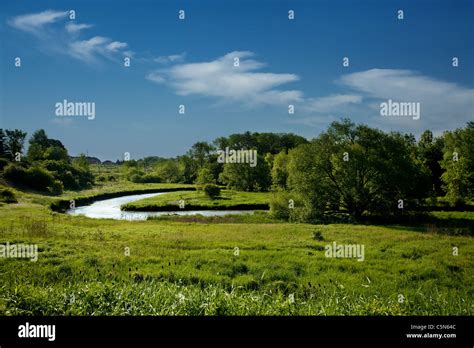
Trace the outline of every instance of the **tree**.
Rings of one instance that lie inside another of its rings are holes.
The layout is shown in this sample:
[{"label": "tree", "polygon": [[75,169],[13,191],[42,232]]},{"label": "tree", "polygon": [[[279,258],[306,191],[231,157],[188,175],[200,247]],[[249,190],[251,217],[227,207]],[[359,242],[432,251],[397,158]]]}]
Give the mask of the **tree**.
[{"label": "tree", "polygon": [[427,129],[421,136],[417,144],[417,148],[418,156],[425,167],[429,170],[431,179],[430,181],[434,190],[436,195],[443,195],[441,177],[444,171],[441,166],[440,162],[443,158],[443,153],[444,141],[442,137],[433,137],[433,133]]},{"label": "tree", "polygon": [[0,158],[6,158],[8,157],[7,150],[7,140],[6,135],[3,129],[0,129]]},{"label": "tree", "polygon": [[68,153],[66,149],[58,146],[51,146],[46,149],[46,150],[43,155],[44,160],[49,160],[64,161],[69,162],[69,157]]},{"label": "tree", "polygon": [[196,142],[191,148],[188,152],[188,156],[196,163],[198,168],[202,168],[209,160],[211,153],[214,149],[214,147],[210,144],[206,142]]},{"label": "tree", "polygon": [[24,141],[27,134],[27,133],[17,129],[13,130],[6,130],[6,145],[5,147],[7,156],[11,158],[11,159],[15,159],[17,153],[21,154],[23,153]]},{"label": "tree", "polygon": [[397,211],[399,200],[403,200],[404,208],[413,207],[420,199],[426,196],[429,189],[426,178],[427,174],[412,154],[412,140],[398,133],[387,134],[363,125],[356,125],[348,120],[341,122],[333,122],[327,130],[309,144],[300,146],[289,152],[289,186],[302,202],[302,220],[318,219],[326,210],[337,210],[341,208],[353,215],[354,219],[360,219],[364,213],[393,213]]},{"label": "tree", "polygon": [[474,191],[474,122],[468,122],[467,126],[462,129],[457,129],[452,132],[445,132],[444,137],[445,146],[443,159],[440,166],[445,170],[441,177],[443,183],[443,187],[447,193],[447,197],[452,205],[461,205],[465,203],[466,198],[472,198]]},{"label": "tree", "polygon": [[199,170],[197,179],[196,180],[196,184],[202,185],[207,184],[215,184],[216,181],[214,176],[210,168],[208,167],[204,167]]},{"label": "tree", "polygon": [[182,168],[177,160],[171,159],[159,164],[156,169],[156,173],[164,182],[171,183],[176,183],[181,182],[182,178]]},{"label": "tree", "polygon": [[262,156],[258,155],[257,160],[257,165],[253,167],[246,163],[225,163],[223,171],[219,176],[219,180],[230,188],[242,191],[267,191],[271,183],[270,172],[268,165]]},{"label": "tree", "polygon": [[52,139],[48,138],[47,134],[43,129],[39,129],[33,133],[29,141],[29,146],[27,156],[30,161],[34,161],[47,159],[64,160],[69,161],[69,157],[66,149],[60,140]]},{"label": "tree", "polygon": [[73,160],[73,164],[77,167],[87,171],[89,171],[90,167],[89,161],[87,159],[86,155],[83,153],[81,153],[78,157]]},{"label": "tree", "polygon": [[272,179],[272,187],[276,190],[284,190],[287,188],[288,168],[288,155],[284,152],[286,151],[282,151],[275,156],[273,161],[273,165],[271,173]]}]

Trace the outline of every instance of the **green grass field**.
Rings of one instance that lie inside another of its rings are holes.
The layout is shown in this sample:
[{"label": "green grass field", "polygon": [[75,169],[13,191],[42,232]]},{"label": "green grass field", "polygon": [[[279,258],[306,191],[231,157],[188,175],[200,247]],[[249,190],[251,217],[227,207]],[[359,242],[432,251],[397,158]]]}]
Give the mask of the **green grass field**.
[{"label": "green grass field", "polygon": [[233,209],[268,209],[271,194],[267,192],[240,192],[232,190],[224,190],[221,191],[221,195],[215,199],[211,199],[205,195],[204,191],[182,192],[175,192],[136,201],[122,206],[122,209],[133,211],[150,211],[173,210],[179,210],[179,201],[182,199],[185,203],[185,209],[195,210],[208,209],[218,209],[222,210]]},{"label": "green grass field", "polygon": [[[0,258],[0,315],[473,315],[474,245],[470,236],[452,236],[436,233],[428,227],[346,225],[342,224],[326,225],[292,224],[274,221],[265,213],[247,217],[204,217],[162,218],[140,221],[99,220],[54,213],[47,207],[51,198],[17,191],[19,203],[0,205],[0,243],[31,243],[39,246],[38,262],[23,259]],[[340,244],[362,244],[365,248],[365,260],[361,263],[354,258],[326,258],[324,247],[334,241]],[[75,194],[82,196],[106,190],[133,190],[154,185],[116,183],[114,188],[108,186]],[[201,194],[192,192],[177,192],[159,196],[165,201],[175,199],[177,194]],[[257,194],[249,196],[238,193],[239,199],[264,200],[266,196]],[[462,213],[462,218],[474,219],[473,213]],[[62,198],[74,198],[74,193],[66,192]],[[453,247],[458,248],[458,256],[453,255]]]}]

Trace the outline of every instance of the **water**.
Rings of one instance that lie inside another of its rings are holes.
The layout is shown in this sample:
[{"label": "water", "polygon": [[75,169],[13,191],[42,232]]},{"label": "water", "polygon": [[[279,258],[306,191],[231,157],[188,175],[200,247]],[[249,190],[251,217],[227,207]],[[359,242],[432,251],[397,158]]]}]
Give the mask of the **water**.
[{"label": "water", "polygon": [[185,211],[147,212],[120,211],[120,206],[130,202],[160,195],[167,193],[165,192],[161,193],[155,193],[130,195],[109,199],[97,201],[89,205],[83,206],[68,210],[66,213],[72,215],[83,215],[92,218],[98,218],[124,220],[145,220],[150,216],[177,215],[195,215],[199,214],[205,216],[221,216],[233,214],[251,214],[255,212],[252,210],[211,210]]}]

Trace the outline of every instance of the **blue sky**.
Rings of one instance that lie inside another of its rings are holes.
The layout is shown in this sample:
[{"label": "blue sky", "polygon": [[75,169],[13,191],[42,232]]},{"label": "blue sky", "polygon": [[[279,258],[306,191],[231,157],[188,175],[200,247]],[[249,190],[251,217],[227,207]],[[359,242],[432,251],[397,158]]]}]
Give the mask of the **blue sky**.
[{"label": "blue sky", "polygon": [[[293,132],[309,138],[315,137],[333,121],[345,117],[386,130],[396,130],[418,134],[427,128],[437,133],[462,126],[474,117],[474,1],[259,1],[89,1],[21,1],[5,0],[0,5],[1,54],[0,85],[1,128],[20,128],[30,133],[43,127],[49,136],[60,139],[74,155],[83,152],[105,159],[118,159],[127,151],[133,159],[148,155],[173,156],[184,153],[194,142],[245,131]],[[380,103],[389,99],[404,102],[421,102],[421,118],[417,119],[380,117]],[[83,117],[59,117],[55,115],[55,104],[66,99],[72,102],[95,102],[96,115],[93,121]],[[131,67],[123,67],[123,57],[131,57]],[[187,107],[184,116],[177,113],[180,103]],[[14,66],[15,56],[22,59],[21,69]],[[68,10],[76,10],[76,20],[69,19]],[[295,10],[295,20],[288,20],[288,10]],[[459,57],[459,67],[452,67],[452,57]],[[185,10],[186,20],[178,20],[178,12]],[[342,67],[343,56],[350,59],[349,67]],[[288,104],[295,105],[295,114],[288,114]],[[404,10],[404,20],[396,18],[399,9]],[[234,57],[239,57],[239,67],[234,67]]]}]

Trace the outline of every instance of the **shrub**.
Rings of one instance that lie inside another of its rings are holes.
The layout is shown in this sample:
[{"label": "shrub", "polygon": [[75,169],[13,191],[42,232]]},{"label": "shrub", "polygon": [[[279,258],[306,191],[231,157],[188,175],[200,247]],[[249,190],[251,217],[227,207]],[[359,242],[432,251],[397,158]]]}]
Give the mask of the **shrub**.
[{"label": "shrub", "polygon": [[212,199],[214,199],[218,197],[220,195],[221,191],[220,187],[216,185],[212,184],[208,184],[204,186],[203,190],[208,197]]},{"label": "shrub", "polygon": [[51,160],[42,162],[45,168],[52,172],[55,178],[56,179],[61,181],[64,187],[64,188],[73,190],[90,187],[94,182],[94,176],[90,171],[79,168],[72,165],[66,161],[63,160],[59,161]]},{"label": "shrub", "polygon": [[25,179],[25,185],[34,189],[41,190],[47,190],[49,186],[53,185],[54,179],[52,173],[45,169],[40,167],[31,167],[27,169]]},{"label": "shrub", "polygon": [[10,203],[17,203],[17,200],[15,196],[14,192],[9,189],[5,188],[1,188],[0,191],[0,200],[1,202]]},{"label": "shrub", "polygon": [[0,170],[3,170],[9,163],[9,161],[8,160],[4,158],[0,158]]},{"label": "shrub", "polygon": [[51,194],[55,195],[59,195],[63,193],[63,189],[64,189],[62,182],[58,180],[54,180],[54,182],[49,186],[49,190]]},{"label": "shrub", "polygon": [[9,180],[15,183],[23,183],[25,179],[26,173],[26,169],[15,163],[9,163],[4,169],[4,177],[8,180]]},{"label": "shrub", "polygon": [[324,239],[323,235],[322,235],[321,231],[314,231],[312,234],[312,238],[315,240],[319,241],[323,241]]},{"label": "shrub", "polygon": [[41,167],[35,166],[25,169],[19,165],[12,163],[5,167],[4,173],[4,177],[9,180],[17,184],[21,184],[33,189],[44,191],[48,190],[48,187],[52,185],[54,181],[54,178],[51,172]]},{"label": "shrub", "polygon": [[141,183],[160,183],[162,182],[161,178],[157,175],[149,174],[147,174],[141,177]]},{"label": "shrub", "polygon": [[272,195],[272,197],[270,203],[270,213],[272,217],[276,219],[288,221],[290,217],[289,199],[288,195],[282,192],[282,193]]},{"label": "shrub", "polygon": [[139,174],[132,174],[129,178],[130,181],[136,183],[140,183],[142,179],[142,176]]}]

